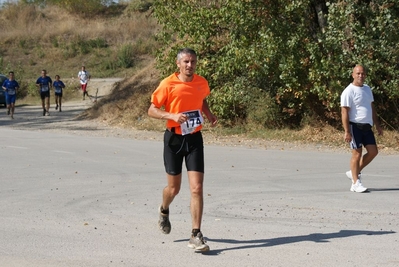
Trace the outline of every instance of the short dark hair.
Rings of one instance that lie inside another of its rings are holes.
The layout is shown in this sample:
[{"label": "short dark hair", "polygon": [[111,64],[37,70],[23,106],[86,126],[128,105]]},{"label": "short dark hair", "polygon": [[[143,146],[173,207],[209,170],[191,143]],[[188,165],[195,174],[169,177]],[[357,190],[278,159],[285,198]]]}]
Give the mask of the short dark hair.
[{"label": "short dark hair", "polygon": [[15,74],[14,73],[13,71],[9,71],[9,75],[11,74]]},{"label": "short dark hair", "polygon": [[183,54],[188,54],[192,55],[197,56],[196,52],[193,49],[189,48],[184,48],[180,50],[179,49],[177,56],[177,58],[178,62],[181,58]]}]

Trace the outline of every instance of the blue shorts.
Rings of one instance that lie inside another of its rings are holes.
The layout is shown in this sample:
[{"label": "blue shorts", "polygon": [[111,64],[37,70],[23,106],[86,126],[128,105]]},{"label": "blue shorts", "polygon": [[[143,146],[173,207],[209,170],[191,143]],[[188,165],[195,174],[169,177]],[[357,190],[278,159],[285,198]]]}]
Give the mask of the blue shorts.
[{"label": "blue shorts", "polygon": [[15,104],[16,98],[16,94],[13,95],[5,94],[6,101],[6,105],[10,105],[11,103]]},{"label": "blue shorts", "polygon": [[165,171],[170,175],[179,175],[182,171],[182,167],[183,159],[185,159],[185,164],[188,171],[195,171],[199,172],[204,173],[204,151],[202,134],[200,131],[193,134],[189,134],[184,136],[174,133],[168,130],[165,130],[164,137],[164,159]]},{"label": "blue shorts", "polygon": [[350,129],[352,137],[352,139],[350,143],[351,148],[353,149],[357,149],[362,147],[363,146],[372,145],[376,145],[376,140],[373,131],[372,132],[371,127],[370,125],[370,129],[361,129],[354,123],[350,123]]}]

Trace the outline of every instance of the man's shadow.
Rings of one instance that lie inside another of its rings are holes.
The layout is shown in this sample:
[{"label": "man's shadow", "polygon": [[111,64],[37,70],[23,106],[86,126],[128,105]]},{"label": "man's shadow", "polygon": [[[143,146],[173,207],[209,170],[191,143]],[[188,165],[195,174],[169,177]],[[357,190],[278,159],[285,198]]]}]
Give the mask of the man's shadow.
[{"label": "man's shadow", "polygon": [[[248,240],[222,239],[218,239],[206,238],[207,241],[221,243],[236,244],[237,246],[228,248],[212,250],[202,253],[208,255],[217,255],[224,251],[244,249],[249,249],[267,247],[289,244],[307,241],[310,241],[318,243],[323,243],[330,242],[330,240],[338,238],[345,238],[354,236],[367,235],[383,235],[397,233],[393,231],[372,231],[350,230],[342,230],[335,233],[316,233],[307,235],[295,236],[281,237],[268,239]],[[173,242],[185,242],[189,239],[185,239],[183,240],[176,240]]]},{"label": "man's shadow", "polygon": [[373,191],[377,192],[378,190],[378,192],[389,191],[399,191],[399,188],[368,188],[368,191],[373,192]]}]

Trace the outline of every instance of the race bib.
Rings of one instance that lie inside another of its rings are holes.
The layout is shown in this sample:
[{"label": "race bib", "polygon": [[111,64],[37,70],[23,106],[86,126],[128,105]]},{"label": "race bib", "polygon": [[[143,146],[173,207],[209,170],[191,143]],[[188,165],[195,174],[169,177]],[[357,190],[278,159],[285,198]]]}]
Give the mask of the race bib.
[{"label": "race bib", "polygon": [[14,89],[9,88],[8,90],[7,88],[7,94],[10,95],[15,95],[16,94],[16,90]]},{"label": "race bib", "polygon": [[62,88],[60,87],[55,87],[55,93],[61,93],[62,92]]},{"label": "race bib", "polygon": [[42,92],[46,92],[49,91],[49,86],[47,85],[42,85],[41,90]]},{"label": "race bib", "polygon": [[181,124],[180,125],[182,135],[186,135],[191,133],[195,131],[198,126],[203,125],[201,124],[205,121],[204,120],[200,111],[201,110],[195,110],[191,111],[184,112],[182,113],[189,117],[188,118],[187,121]]}]

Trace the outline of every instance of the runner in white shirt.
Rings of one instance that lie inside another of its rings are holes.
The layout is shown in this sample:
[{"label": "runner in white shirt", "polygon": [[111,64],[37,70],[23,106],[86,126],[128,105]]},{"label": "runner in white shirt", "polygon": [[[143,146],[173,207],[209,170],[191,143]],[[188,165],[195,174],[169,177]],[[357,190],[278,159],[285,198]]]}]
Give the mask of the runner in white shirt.
[{"label": "runner in white shirt", "polygon": [[86,72],[85,66],[82,66],[81,72],[80,70],[78,74],[78,75],[83,93],[83,100],[85,100],[85,95],[89,96],[87,92],[87,85],[89,80],[90,82],[90,77],[91,77],[89,72],[87,70]]}]

